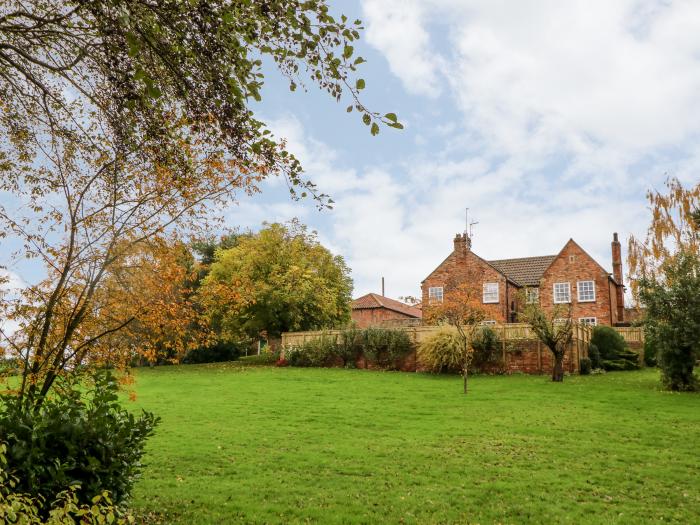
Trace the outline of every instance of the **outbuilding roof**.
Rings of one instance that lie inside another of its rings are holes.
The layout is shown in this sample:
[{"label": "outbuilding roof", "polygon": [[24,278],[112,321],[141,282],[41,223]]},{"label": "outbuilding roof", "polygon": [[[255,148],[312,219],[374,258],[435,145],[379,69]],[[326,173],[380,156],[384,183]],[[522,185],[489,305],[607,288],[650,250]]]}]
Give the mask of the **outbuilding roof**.
[{"label": "outbuilding roof", "polygon": [[373,293],[369,293],[352,301],[351,306],[353,310],[361,309],[384,308],[394,311],[416,318],[422,318],[422,313],[421,309],[413,307],[404,303]]}]

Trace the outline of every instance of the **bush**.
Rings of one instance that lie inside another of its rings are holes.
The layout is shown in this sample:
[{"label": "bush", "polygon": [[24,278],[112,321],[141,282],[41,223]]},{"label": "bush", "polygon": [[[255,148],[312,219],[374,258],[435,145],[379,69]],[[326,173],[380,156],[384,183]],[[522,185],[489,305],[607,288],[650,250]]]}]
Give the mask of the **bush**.
[{"label": "bush", "polygon": [[354,367],[357,359],[362,353],[362,331],[355,329],[350,329],[342,332],[339,337],[336,349],[336,354],[342,361],[344,367]]},{"label": "bush", "polygon": [[274,352],[264,351],[257,355],[241,356],[238,361],[247,365],[254,366],[268,366],[275,365],[280,357],[280,352]]},{"label": "bush", "polygon": [[580,359],[580,374],[583,375],[587,375],[591,374],[592,368],[592,362],[590,358],[584,357]]},{"label": "bush", "polygon": [[638,356],[635,352],[630,351],[623,337],[615,330],[611,327],[605,326],[594,327],[591,339],[591,346],[593,346],[598,350],[602,364],[602,368],[606,370],[630,370],[639,368],[638,360]]},{"label": "bush", "polygon": [[481,326],[476,332],[472,344],[473,353],[472,364],[477,369],[485,366],[497,364],[501,362],[501,355],[498,351],[498,346],[499,340],[495,330],[487,326]]},{"label": "bush", "polygon": [[592,367],[592,369],[603,369],[603,362],[599,351],[596,345],[591,343],[589,346],[589,350],[588,352]]},{"label": "bush", "polygon": [[0,523],[11,523],[33,525],[47,524],[52,525],[80,525],[111,523],[115,525],[122,525],[135,523],[134,518],[123,510],[113,504],[107,491],[94,497],[89,504],[80,504],[76,493],[77,489],[75,485],[60,493],[47,506],[41,496],[33,496],[18,491],[18,478],[9,475],[6,456],[7,448],[6,443],[0,443]]},{"label": "bush", "polygon": [[656,367],[658,362],[657,357],[657,350],[651,338],[645,338],[644,345],[644,360],[645,366],[650,367]]},{"label": "bush", "polygon": [[403,330],[399,330],[372,328],[368,328],[360,332],[359,336],[361,343],[362,349],[366,359],[383,368],[390,369],[397,369],[398,361],[409,353],[412,349],[410,339],[407,333]]},{"label": "bush", "polygon": [[20,403],[16,397],[4,396],[0,399],[0,434],[8,445],[6,458],[8,469],[18,480],[14,491],[28,494],[43,503],[42,511],[46,511],[57,495],[79,484],[74,493],[79,504],[91,504],[92,499],[108,491],[115,504],[120,505],[129,497],[134,482],[140,474],[145,441],[153,432],[160,418],[144,411],[138,418],[120,406],[117,395],[118,389],[116,380],[107,370],[94,376],[94,387],[85,394],[77,385],[62,385],[38,407],[28,407]]},{"label": "bush", "polygon": [[219,362],[232,361],[237,359],[244,354],[246,349],[249,345],[248,343],[236,343],[219,342],[210,346],[197,348],[188,352],[182,360],[183,364],[195,364]]},{"label": "bush", "polygon": [[305,367],[322,367],[328,365],[336,354],[336,340],[335,336],[324,335],[310,340],[302,345],[285,348],[285,359],[290,366]]},{"label": "bush", "polygon": [[462,371],[463,359],[463,348],[461,339],[454,329],[443,328],[432,336],[419,344],[417,354],[418,360],[429,372],[439,373],[444,371],[457,372]]}]

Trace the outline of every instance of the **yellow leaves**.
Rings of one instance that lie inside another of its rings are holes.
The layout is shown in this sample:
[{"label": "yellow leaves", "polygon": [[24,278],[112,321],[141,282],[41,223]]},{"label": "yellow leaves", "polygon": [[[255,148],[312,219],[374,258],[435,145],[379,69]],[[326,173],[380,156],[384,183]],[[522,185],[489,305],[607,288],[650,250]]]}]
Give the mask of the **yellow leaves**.
[{"label": "yellow leaves", "polygon": [[649,190],[647,197],[651,210],[651,222],[644,242],[631,236],[628,243],[628,259],[633,295],[637,295],[636,281],[643,276],[657,276],[662,273],[664,263],[671,260],[679,249],[700,255],[700,233],[692,215],[700,208],[700,183],[686,189],[677,178],[669,178],[666,182],[667,194]]}]

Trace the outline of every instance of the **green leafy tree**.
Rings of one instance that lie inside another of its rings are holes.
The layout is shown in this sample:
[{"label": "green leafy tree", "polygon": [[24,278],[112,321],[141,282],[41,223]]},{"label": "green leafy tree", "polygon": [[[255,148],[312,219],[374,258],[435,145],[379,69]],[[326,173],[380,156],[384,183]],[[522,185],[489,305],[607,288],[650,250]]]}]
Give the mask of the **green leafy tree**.
[{"label": "green leafy tree", "polygon": [[[266,158],[269,171],[283,171],[291,182],[292,193],[301,184],[304,192],[316,192],[312,184],[301,182],[301,166],[253,115],[251,104],[260,101],[266,63],[277,67],[294,91],[298,85],[314,84],[339,101],[345,93],[349,100],[348,111],[356,110],[373,135],[379,132],[380,124],[398,128],[402,127],[394,113],[381,114],[368,110],[359,98],[366,81],[354,76],[363,60],[353,49],[362,29],[362,21],[332,16],[327,0],[205,1],[77,0],[12,0],[0,3],[0,118],[5,153],[14,152],[13,161],[30,168],[35,156],[28,156],[27,135],[70,136],[76,145],[93,140],[93,133],[85,127],[86,117],[99,121],[102,132],[109,135],[124,149],[140,148],[151,162],[178,155],[184,137],[226,152],[226,156],[244,164],[253,157]],[[188,164],[183,157],[180,169],[186,172]],[[180,130],[173,130],[169,123],[177,122]]]},{"label": "green leafy tree", "polygon": [[215,329],[219,330],[225,338],[234,339],[243,335],[255,338],[264,332],[277,337],[281,332],[330,328],[346,325],[350,318],[349,306],[351,301],[352,283],[349,269],[341,256],[335,256],[318,242],[316,234],[295,220],[286,225],[276,223],[267,225],[258,233],[242,239],[236,247],[218,252],[214,263],[199,292],[200,300]]},{"label": "green leafy tree", "polygon": [[700,183],[685,188],[678,179],[672,178],[666,182],[667,192],[650,191],[647,196],[651,211],[651,222],[644,240],[630,237],[628,260],[633,293],[646,309],[644,321],[646,344],[656,357],[662,372],[662,383],[671,390],[698,390],[698,383],[693,371],[696,362],[699,357],[700,325],[700,217]]},{"label": "green leafy tree", "polygon": [[663,279],[656,276],[643,278],[639,281],[640,299],[647,308],[645,327],[645,335],[649,343],[656,351],[657,360],[662,372],[662,382],[669,390],[684,391],[698,390],[699,383],[694,371],[695,364],[700,357],[700,258],[693,253],[680,252],[663,266]]}]

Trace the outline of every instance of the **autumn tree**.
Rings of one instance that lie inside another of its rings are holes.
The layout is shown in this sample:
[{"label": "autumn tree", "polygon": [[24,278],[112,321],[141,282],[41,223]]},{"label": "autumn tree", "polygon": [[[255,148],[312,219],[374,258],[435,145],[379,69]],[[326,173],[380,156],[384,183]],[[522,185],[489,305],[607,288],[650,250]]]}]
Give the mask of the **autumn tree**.
[{"label": "autumn tree", "polygon": [[552,381],[561,383],[564,379],[564,369],[563,364],[565,353],[572,341],[574,324],[571,314],[571,305],[557,305],[549,312],[544,310],[539,304],[525,301],[519,301],[524,305],[522,315],[523,321],[529,323],[533,332],[542,343],[551,351],[553,359]]},{"label": "autumn tree", "polygon": [[700,236],[700,184],[686,188],[676,179],[672,178],[666,181],[667,193],[651,191],[647,194],[652,213],[651,223],[644,241],[630,236],[628,259],[633,293],[645,308],[644,329],[648,344],[656,351],[664,385],[671,390],[696,390],[699,382],[694,374],[694,366],[700,355]]},{"label": "autumn tree", "polygon": [[341,327],[349,322],[352,283],[347,266],[341,256],[335,256],[318,242],[317,235],[296,221],[286,224],[269,224],[256,234],[240,239],[236,247],[217,252],[216,259],[199,292],[200,300],[213,324],[226,338],[236,338],[242,335],[257,337],[264,332],[277,337],[283,332]]},{"label": "autumn tree", "polygon": [[379,115],[368,110],[358,98],[365,81],[352,78],[362,59],[354,56],[354,45],[362,24],[331,16],[326,0],[272,0],[264,2],[156,2],[124,0],[14,0],[0,5],[0,134],[0,191],[8,197],[0,207],[0,236],[19,241],[22,247],[12,258],[34,258],[46,267],[46,278],[27,287],[19,299],[2,302],[0,315],[21,327],[14,334],[0,333],[3,345],[22,359],[24,379],[18,395],[28,406],[40,403],[58,376],[82,369],[73,365],[135,322],[129,315],[108,319],[106,278],[119,275],[132,257],[140,257],[140,245],[165,235],[185,237],[196,231],[218,206],[259,191],[259,183],[273,174],[284,177],[293,195],[313,194],[322,207],[330,202],[302,177],[302,166],[254,115],[250,104],[260,99],[264,59],[276,65],[293,87],[308,81],[338,99],[346,94],[374,134],[380,122],[399,128],[395,114]]},{"label": "autumn tree", "polygon": [[468,278],[464,281],[450,283],[444,288],[443,301],[424,306],[424,318],[429,322],[440,324],[447,324],[455,328],[459,339],[459,354],[455,360],[460,363],[461,373],[463,377],[463,393],[467,394],[468,389],[467,381],[469,369],[473,356],[474,350],[473,346],[479,329],[486,316],[481,297],[473,283],[481,283],[482,281]]}]

